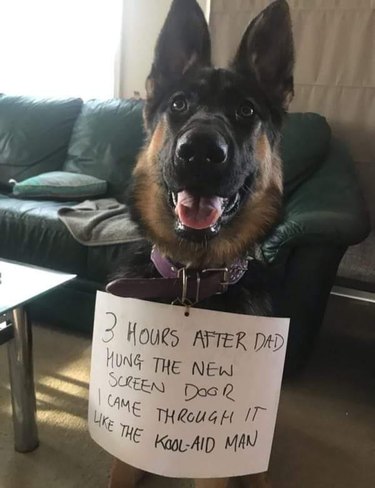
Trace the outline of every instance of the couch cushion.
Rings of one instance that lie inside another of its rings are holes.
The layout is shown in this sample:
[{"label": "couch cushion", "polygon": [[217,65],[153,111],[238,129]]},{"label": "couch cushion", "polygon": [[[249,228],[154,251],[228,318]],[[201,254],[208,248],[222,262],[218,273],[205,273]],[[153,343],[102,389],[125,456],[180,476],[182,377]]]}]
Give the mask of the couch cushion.
[{"label": "couch cushion", "polygon": [[284,184],[284,190],[287,195],[293,192],[299,185],[313,174],[322,162],[330,149],[331,132],[330,128],[325,118],[315,113],[291,113],[287,115],[283,128],[281,142],[281,154],[283,162]]},{"label": "couch cushion", "polygon": [[[14,198],[9,198],[0,194],[0,256],[6,258],[67,272],[76,273],[84,276],[86,272],[87,254],[87,248],[75,241],[67,230],[57,217],[57,211],[61,203],[46,201],[19,200]],[[76,202],[67,203],[63,206],[76,204]]]},{"label": "couch cushion", "polygon": [[5,183],[12,178],[20,180],[48,171],[52,171],[61,169],[65,160],[72,129],[82,105],[81,99],[59,100],[35,99],[26,97],[4,96],[0,98],[0,182]]},{"label": "couch cushion", "polygon": [[19,198],[45,198],[63,200],[82,199],[92,197],[90,198],[101,196],[105,194],[107,190],[107,182],[99,179],[92,176],[75,173],[59,171],[54,171],[41,174],[27,179],[21,182],[16,182],[13,187],[13,195]]},{"label": "couch cushion", "polygon": [[81,113],[75,124],[68,152],[68,156],[64,166],[64,170],[74,172],[82,173],[106,180],[109,184],[109,193],[114,196],[122,193],[128,182],[137,155],[142,145],[144,137],[142,118],[142,102],[135,100],[118,100],[100,101],[92,100],[85,103]]}]

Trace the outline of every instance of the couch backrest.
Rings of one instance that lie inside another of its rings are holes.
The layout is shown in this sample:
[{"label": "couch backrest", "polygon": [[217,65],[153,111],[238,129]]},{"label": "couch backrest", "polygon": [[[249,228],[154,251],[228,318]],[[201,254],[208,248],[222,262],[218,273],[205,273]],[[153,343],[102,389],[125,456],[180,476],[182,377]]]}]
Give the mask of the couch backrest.
[{"label": "couch backrest", "polygon": [[[88,174],[105,180],[109,183],[110,191],[114,195],[122,193],[130,179],[131,173],[144,140],[142,115],[143,101],[129,100],[89,101],[85,103],[75,125],[64,170]],[[281,154],[283,159],[285,191],[288,195],[314,172],[323,161],[329,150],[331,138],[331,131],[325,118],[317,114],[311,113],[292,113],[287,116],[283,129],[281,143]]]},{"label": "couch backrest", "polygon": [[7,96],[0,96],[0,183],[6,183],[12,178],[20,181],[29,177],[48,171],[60,170],[64,163],[74,123],[81,109],[82,99],[57,100],[41,99],[35,99],[27,97]]},{"label": "couch backrest", "polygon": [[82,173],[106,180],[109,185],[109,194],[116,195],[121,194],[129,182],[137,155],[144,141],[144,135],[142,119],[143,102],[136,100],[114,100],[102,101],[92,100],[85,103],[75,125],[69,147],[67,159],[64,165],[63,169],[67,171]]},{"label": "couch backrest", "polygon": [[[39,100],[30,98],[2,96],[0,100],[0,183],[5,183],[11,178],[21,180],[47,171],[62,170],[91,175],[108,181],[111,195],[122,194],[128,183],[138,154],[144,142],[145,137],[142,119],[143,102],[136,100],[109,100],[105,101],[91,100],[84,103],[79,99],[63,100]],[[285,191],[288,195],[315,171],[322,162],[330,147],[331,133],[325,118],[313,113],[293,113],[288,115],[283,130],[281,142],[281,155],[283,160]]]}]

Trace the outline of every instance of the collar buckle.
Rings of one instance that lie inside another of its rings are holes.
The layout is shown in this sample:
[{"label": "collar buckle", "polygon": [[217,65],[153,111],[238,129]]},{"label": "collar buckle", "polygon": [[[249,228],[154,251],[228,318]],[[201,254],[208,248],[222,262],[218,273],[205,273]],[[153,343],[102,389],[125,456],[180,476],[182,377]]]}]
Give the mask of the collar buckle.
[{"label": "collar buckle", "polygon": [[[222,273],[222,277],[219,284],[222,288],[214,294],[223,294],[227,291],[230,284],[229,277],[229,269],[225,267],[226,268],[206,268],[199,272],[197,271],[189,273],[188,269],[185,267],[181,267],[180,269],[176,269],[177,274],[177,278],[181,278],[182,282],[182,292],[181,297],[178,297],[171,303],[174,304],[178,303],[184,306],[189,307],[193,306],[200,301],[201,274],[203,275],[207,273]],[[196,282],[196,290],[194,302],[188,298],[188,280],[195,278]]]},{"label": "collar buckle", "polygon": [[229,268],[225,267],[226,268],[211,268],[203,269],[201,273],[205,273],[214,272],[214,273],[221,272],[223,273],[222,279],[220,282],[221,287],[222,285],[222,290],[221,290],[215,293],[218,294],[224,294],[228,289],[230,283],[229,278]]}]

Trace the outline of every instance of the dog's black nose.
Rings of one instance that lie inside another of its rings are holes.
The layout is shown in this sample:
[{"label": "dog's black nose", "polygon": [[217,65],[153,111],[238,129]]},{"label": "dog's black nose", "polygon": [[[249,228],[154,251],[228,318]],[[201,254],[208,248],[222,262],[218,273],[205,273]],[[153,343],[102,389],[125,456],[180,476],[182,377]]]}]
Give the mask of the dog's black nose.
[{"label": "dog's black nose", "polygon": [[176,146],[175,155],[176,156],[175,160],[177,164],[199,163],[213,163],[217,164],[226,162],[228,155],[228,145],[222,135],[218,133],[206,132],[191,130],[184,133],[179,139]]}]

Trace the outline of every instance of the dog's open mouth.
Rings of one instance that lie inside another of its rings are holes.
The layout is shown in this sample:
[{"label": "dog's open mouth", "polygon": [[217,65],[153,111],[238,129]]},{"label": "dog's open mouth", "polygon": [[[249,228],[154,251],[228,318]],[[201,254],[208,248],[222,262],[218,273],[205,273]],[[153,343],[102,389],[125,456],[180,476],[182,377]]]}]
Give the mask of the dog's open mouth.
[{"label": "dog's open mouth", "polygon": [[176,231],[183,236],[196,239],[214,237],[219,231],[222,225],[231,219],[237,212],[243,200],[241,190],[230,198],[225,198],[217,196],[205,197],[195,195],[186,190],[176,193],[169,191],[169,201],[171,206],[174,210],[177,220]]}]

